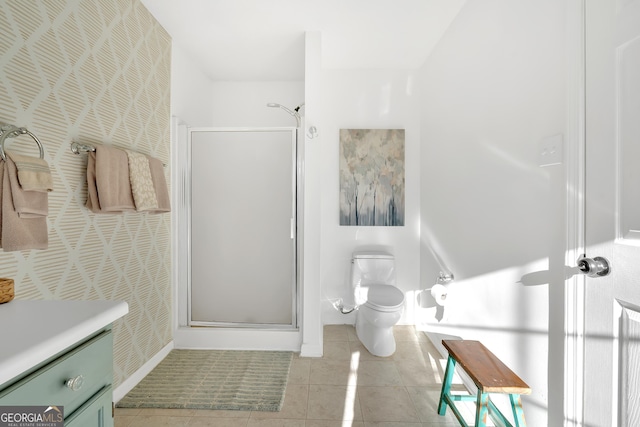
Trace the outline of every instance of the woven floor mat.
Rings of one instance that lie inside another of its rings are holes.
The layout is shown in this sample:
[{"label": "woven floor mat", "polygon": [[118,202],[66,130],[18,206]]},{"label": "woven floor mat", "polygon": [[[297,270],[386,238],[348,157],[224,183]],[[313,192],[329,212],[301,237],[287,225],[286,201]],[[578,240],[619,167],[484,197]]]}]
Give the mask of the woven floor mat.
[{"label": "woven floor mat", "polygon": [[166,358],[122,399],[116,405],[123,408],[179,408],[202,409],[272,411],[279,411],[282,405],[293,353],[289,352],[259,351],[195,350],[172,350]]}]

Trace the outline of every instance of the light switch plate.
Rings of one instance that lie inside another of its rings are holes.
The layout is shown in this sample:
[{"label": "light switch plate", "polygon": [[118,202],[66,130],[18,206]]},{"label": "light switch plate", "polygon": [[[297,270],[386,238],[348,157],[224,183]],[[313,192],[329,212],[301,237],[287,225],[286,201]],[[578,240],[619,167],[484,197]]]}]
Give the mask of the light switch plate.
[{"label": "light switch plate", "polygon": [[559,134],[553,136],[547,137],[541,140],[539,144],[538,159],[538,163],[540,167],[562,164],[563,160],[563,134]]}]

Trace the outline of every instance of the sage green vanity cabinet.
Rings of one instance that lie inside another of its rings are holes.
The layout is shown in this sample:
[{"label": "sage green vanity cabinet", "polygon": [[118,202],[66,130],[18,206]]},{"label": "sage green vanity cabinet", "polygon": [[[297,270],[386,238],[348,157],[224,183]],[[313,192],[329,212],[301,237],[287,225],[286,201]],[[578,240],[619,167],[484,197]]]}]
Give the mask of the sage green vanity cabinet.
[{"label": "sage green vanity cabinet", "polygon": [[[0,405],[64,406],[65,420],[79,410],[91,403],[92,397],[104,394],[111,389],[113,374],[113,348],[112,331],[108,329],[68,350],[63,354],[50,361],[32,373],[14,383],[0,392]],[[102,423],[83,424],[85,426],[109,426],[114,423],[102,419]],[[109,395],[109,408],[111,405],[111,395]]]},{"label": "sage green vanity cabinet", "polygon": [[64,407],[64,427],[113,427],[113,334],[110,324],[128,312],[128,306],[125,302],[109,301],[13,301],[0,307],[0,323],[7,325],[18,325],[3,335],[3,344],[0,348],[0,407],[13,406],[53,406]]},{"label": "sage green vanity cabinet", "polygon": [[[107,329],[69,349],[60,355],[47,362],[41,367],[0,391],[0,405],[54,406],[64,406],[65,426],[75,423],[84,427],[97,426],[112,426],[111,405],[112,398],[111,387],[113,375],[113,342],[111,329]],[[106,404],[108,411],[103,410]]]}]

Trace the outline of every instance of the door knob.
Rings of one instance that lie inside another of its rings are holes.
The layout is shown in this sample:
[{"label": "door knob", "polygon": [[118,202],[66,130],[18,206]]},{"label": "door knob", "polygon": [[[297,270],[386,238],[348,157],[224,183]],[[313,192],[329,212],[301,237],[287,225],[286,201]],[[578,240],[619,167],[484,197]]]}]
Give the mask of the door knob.
[{"label": "door knob", "polygon": [[611,270],[609,262],[606,258],[602,257],[587,258],[585,253],[578,258],[577,263],[578,268],[581,273],[593,278],[602,277],[606,276],[610,274]]}]

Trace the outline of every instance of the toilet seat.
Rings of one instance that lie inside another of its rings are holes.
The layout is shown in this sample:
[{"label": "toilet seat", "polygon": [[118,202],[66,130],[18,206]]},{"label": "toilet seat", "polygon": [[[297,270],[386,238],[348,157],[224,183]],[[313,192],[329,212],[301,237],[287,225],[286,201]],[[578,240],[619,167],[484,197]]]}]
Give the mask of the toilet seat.
[{"label": "toilet seat", "polygon": [[404,303],[405,297],[403,292],[395,286],[389,285],[369,285],[366,294],[367,301],[363,304],[374,310],[384,312],[390,312],[398,310]]}]

